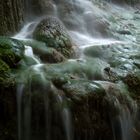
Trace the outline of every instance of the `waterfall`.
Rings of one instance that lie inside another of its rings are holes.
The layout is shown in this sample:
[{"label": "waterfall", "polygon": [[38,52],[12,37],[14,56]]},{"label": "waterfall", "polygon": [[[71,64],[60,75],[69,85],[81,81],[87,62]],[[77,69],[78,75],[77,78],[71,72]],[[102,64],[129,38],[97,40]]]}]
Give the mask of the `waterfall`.
[{"label": "waterfall", "polygon": [[[18,115],[18,140],[30,140],[31,130],[31,126],[30,128],[31,124],[31,96],[29,92],[29,98],[26,97],[26,100],[23,100],[24,88],[24,86],[25,85],[21,84],[17,86],[17,105],[18,109],[17,107]],[[23,103],[24,101],[25,103]],[[24,106],[22,105],[24,104]]]},{"label": "waterfall", "polygon": [[125,108],[123,108],[120,116],[119,116],[113,120],[112,121],[112,126],[114,138],[114,140],[133,140],[133,136],[132,132],[133,126],[134,125],[132,120],[132,116],[131,116],[129,111],[124,109]]},{"label": "waterfall", "polygon": [[19,33],[12,37],[16,39],[21,39],[21,40],[25,39],[30,38],[32,33],[34,30],[36,24],[34,23],[36,22],[32,22],[28,23],[25,25],[24,26]]},{"label": "waterfall", "polygon": [[21,107],[22,109],[21,105],[22,107],[21,103],[22,105],[22,98],[23,94],[24,84],[23,86],[22,84],[18,86],[17,89],[17,105],[18,119],[18,140],[21,140],[22,136],[22,127],[21,122],[22,124],[22,117],[21,119],[22,113]]},{"label": "waterfall", "polygon": [[[65,26],[73,42],[82,52],[78,59],[70,59],[66,62],[75,62],[74,66],[78,65],[80,70],[77,72],[77,70],[67,70],[67,67],[73,69],[68,66],[61,71],[58,65],[52,64],[43,64],[37,55],[34,54],[33,49],[30,45],[25,45],[25,56],[32,58],[35,62],[34,64],[25,69],[19,74],[20,80],[18,80],[17,91],[17,105],[18,127],[18,140],[80,140],[102,140],[100,136],[96,138],[96,131],[92,130],[89,130],[89,128],[81,128],[82,131],[78,133],[73,129],[78,129],[73,125],[76,125],[77,118],[72,113],[71,106],[67,103],[74,101],[74,105],[79,105],[81,110],[80,106],[84,106],[83,108],[89,107],[89,101],[84,100],[85,106],[79,100],[86,97],[87,95],[79,97],[77,91],[72,91],[75,95],[72,94],[73,98],[69,98],[69,93],[65,94],[65,90],[63,86],[57,86],[53,80],[59,76],[59,71],[64,77],[66,72],[66,74],[71,77],[67,84],[71,84],[74,80],[74,82],[81,76],[81,80],[83,83],[83,75],[85,75],[86,79],[89,83],[91,77],[97,76],[95,75],[88,78],[87,79],[86,74],[92,72],[87,70],[90,67],[82,68],[82,67],[87,61],[83,53],[86,48],[91,47],[105,46],[112,47],[111,44],[120,45],[118,44],[124,45],[128,42],[118,40],[114,37],[113,37],[108,33],[108,29],[110,25],[108,21],[108,15],[114,13],[118,10],[116,5],[103,2],[96,4],[97,0],[48,0],[49,4],[48,6],[47,0],[37,0],[33,2],[32,0],[28,1],[26,0],[26,10],[28,15],[26,21],[26,23],[23,27],[20,32],[16,34],[13,38],[24,41],[30,40],[34,41],[32,38],[32,34],[36,26],[44,16],[53,16],[59,18]],[[109,140],[134,140],[132,132],[134,126],[133,117],[136,115],[132,113],[137,108],[133,101],[128,99],[120,94],[116,94],[115,92],[111,93],[111,89],[110,91],[105,91],[105,97],[103,97],[109,105],[109,110],[105,111],[104,108],[100,108],[99,101],[95,101],[94,107],[100,109],[104,112],[107,112],[105,118],[108,122],[112,133],[113,138]],[[94,116],[97,112],[93,116],[88,114],[92,113],[87,108],[86,114],[88,119],[87,123],[95,119]],[[102,83],[98,81],[95,83],[101,84],[104,89],[106,89],[106,83]],[[55,78],[54,79],[46,72],[50,71],[53,73]],[[65,83],[65,78],[61,77],[58,82]],[[34,3],[38,3],[38,7],[34,7]],[[81,75],[78,78],[77,74],[80,71]],[[120,11],[127,12],[122,8],[120,8]],[[107,8],[101,8],[105,4]],[[85,91],[89,89],[88,85]],[[102,118],[104,117],[104,114],[101,114]],[[110,9],[112,5],[114,9]],[[52,71],[48,68],[52,67]],[[82,72],[86,70],[85,74]],[[48,7],[49,11],[46,11]],[[92,94],[97,94],[93,92]],[[132,107],[132,112],[130,111]],[[72,87],[75,89],[75,86]],[[80,91],[80,88],[77,90]],[[45,46],[46,48],[49,46]],[[75,75],[73,73],[77,73]],[[115,115],[113,114],[115,111]],[[116,112],[118,113],[116,116]],[[79,117],[83,117],[84,115]]]},{"label": "waterfall", "polygon": [[[116,107],[117,105],[120,109],[120,115],[119,115],[112,119],[111,117],[113,116],[110,116],[111,120],[110,118],[112,124],[112,128],[114,137],[114,140],[134,140],[133,133],[132,134],[133,130],[134,124],[133,120],[133,115],[136,116],[134,114],[132,115],[130,112],[130,110],[126,107],[122,106],[118,100],[116,98]],[[134,106],[134,111],[135,111],[137,107],[136,108],[135,104],[133,104]]]},{"label": "waterfall", "polygon": [[[19,84],[17,87],[17,102],[18,122],[18,140],[26,140],[35,139],[33,138],[39,139],[41,138],[45,140],[50,140],[54,139],[57,140],[61,139],[60,137],[61,133],[57,132],[58,130],[57,126],[53,126],[56,121],[57,121],[60,126],[60,131],[64,131],[64,136],[66,140],[73,140],[72,135],[72,129],[71,114],[69,108],[68,108],[63,104],[66,103],[65,99],[59,95],[57,89],[47,81],[46,80],[43,73],[41,69],[42,69],[43,64],[37,64],[30,67],[28,71],[23,73],[22,73],[19,81],[25,84]],[[38,102],[42,106],[41,110],[36,109]],[[52,102],[50,98],[53,98],[54,102],[54,104],[50,102]],[[33,131],[36,131],[35,132],[34,136],[32,136]],[[40,96],[36,101],[36,97]],[[43,121],[43,124],[40,124],[41,121]],[[38,78],[39,79],[39,83],[35,83],[38,82]],[[37,95],[39,93],[42,95]],[[50,91],[53,90],[55,91]],[[42,114],[37,114],[40,113]],[[55,115],[57,116],[52,116]]]},{"label": "waterfall", "polygon": [[[96,81],[96,82],[101,84],[104,87],[107,94],[106,97],[106,99],[108,103],[109,115],[112,128],[113,134],[113,140],[134,140],[134,136],[133,132],[134,126],[134,118],[136,117],[137,113],[137,106],[136,102],[131,99],[127,94],[123,93],[119,93],[119,91],[113,91],[112,87],[107,88],[107,84],[103,82],[99,81]],[[126,103],[126,100],[130,101]],[[114,113],[117,113],[117,115],[114,115]],[[128,106],[125,104],[129,104]],[[121,96],[118,98],[116,97]],[[121,98],[121,100],[118,99]]]},{"label": "waterfall", "polygon": [[33,53],[32,47],[28,46],[25,46],[25,55],[32,58],[37,64],[40,64],[40,61],[38,59]]}]

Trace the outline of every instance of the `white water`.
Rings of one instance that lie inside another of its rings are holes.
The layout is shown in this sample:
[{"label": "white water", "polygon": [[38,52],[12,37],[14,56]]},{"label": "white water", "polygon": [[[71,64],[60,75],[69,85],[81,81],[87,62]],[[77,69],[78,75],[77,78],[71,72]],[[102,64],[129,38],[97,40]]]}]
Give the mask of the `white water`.
[{"label": "white water", "polygon": [[37,57],[33,54],[33,50],[32,47],[28,46],[25,46],[25,50],[24,54],[29,57],[30,57],[38,64],[40,64],[40,62],[38,58],[35,58]]},{"label": "white water", "polygon": [[[113,44],[124,43],[124,42],[119,41],[112,38],[107,38],[106,39],[107,33],[105,37],[102,36],[103,33],[101,31],[107,28],[106,23],[106,17],[111,13],[115,13],[119,11],[126,12],[128,12],[126,10],[115,5],[108,5],[105,7],[109,8],[104,10],[100,8],[103,6],[101,5],[94,5],[92,1],[88,0],[84,1],[85,0],[72,0],[68,2],[65,0],[64,1],[62,4],[62,2],[55,4],[56,3],[52,2],[53,7],[55,7],[55,15],[53,16],[57,16],[63,21],[66,26],[66,28],[70,21],[71,22],[75,23],[74,26],[74,30],[68,28],[69,35],[70,35],[74,43],[78,46],[84,48],[82,47],[88,46]],[[32,34],[36,26],[41,19],[45,17],[43,15],[42,17],[38,17],[33,21],[26,23],[20,31],[19,33],[12,37],[21,40],[27,40],[30,38],[32,38]],[[71,12],[67,14],[70,16],[66,16],[67,12],[65,10],[65,14],[62,7],[65,6],[63,3],[69,3],[69,5],[73,7]],[[65,23],[65,19],[67,21],[68,19],[68,22]],[[60,16],[61,14],[63,15],[62,17]]]},{"label": "white water", "polygon": [[[115,84],[103,81],[95,81],[93,82],[99,83],[103,86],[107,94],[106,97],[106,101],[107,99],[110,105],[111,110],[109,111],[110,119],[112,127],[113,134],[114,138],[113,140],[134,140],[133,133],[132,135],[133,130],[132,130],[134,126],[133,117],[135,117],[135,116],[137,112],[137,106],[136,102],[130,99],[129,106],[131,108],[128,108],[128,106],[121,103],[124,102],[126,99],[130,98],[127,94],[126,96],[124,93],[114,93],[112,88],[110,91],[108,86],[112,87],[116,85]],[[112,108],[112,107],[116,107],[113,109],[117,109],[118,113],[115,117],[113,117]],[[120,100],[114,96],[116,94],[116,96],[121,96],[121,100]],[[123,94],[125,95],[121,95],[122,94]],[[132,112],[129,111],[131,110]]]},{"label": "white water", "polygon": [[85,49],[86,47],[95,46],[104,45],[119,44],[126,44],[126,42],[121,41],[113,39],[96,38],[94,38],[90,36],[85,35],[77,32],[72,31],[71,33],[71,31],[69,32],[71,36],[72,37],[74,42],[80,47],[78,48]]},{"label": "white water", "polygon": [[14,36],[12,37],[19,40],[24,40],[28,39],[32,37],[32,34],[38,22],[34,21],[35,22],[30,22],[24,25],[23,28],[18,32],[20,33],[18,33]]},{"label": "white water", "polygon": [[21,111],[22,105],[22,98],[23,94],[24,86],[25,85],[21,84],[17,86],[17,106],[18,120],[18,140],[21,140],[22,136],[22,130],[23,132],[22,127],[22,109]]},{"label": "white water", "polygon": [[[68,107],[62,107],[62,112],[61,112],[64,125],[66,135],[66,139],[69,140],[73,140],[72,125],[71,117],[71,113]],[[60,103],[63,104],[64,101],[63,98],[59,95],[57,96]]]},{"label": "white water", "polygon": [[132,120],[132,116],[129,111],[128,108],[123,108],[125,107],[121,105],[119,101],[116,102],[116,107],[118,106],[120,109],[120,115],[119,115],[116,117],[112,119],[112,116],[110,116],[111,118],[112,127],[114,138],[114,140],[133,140],[133,136],[132,132],[133,126],[134,125]]}]

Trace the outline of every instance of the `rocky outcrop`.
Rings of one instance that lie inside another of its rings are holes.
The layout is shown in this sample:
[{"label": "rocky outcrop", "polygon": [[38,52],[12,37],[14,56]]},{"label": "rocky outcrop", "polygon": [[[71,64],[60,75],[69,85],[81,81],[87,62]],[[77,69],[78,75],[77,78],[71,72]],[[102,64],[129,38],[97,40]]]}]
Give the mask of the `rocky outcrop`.
[{"label": "rocky outcrop", "polygon": [[39,41],[45,42],[48,47],[51,47],[55,49],[59,52],[63,54],[64,56],[68,58],[72,57],[72,56],[74,52],[73,53],[72,43],[70,38],[64,26],[57,18],[52,17],[48,17],[44,19],[37,25],[37,26],[33,34],[34,38],[35,39]]}]

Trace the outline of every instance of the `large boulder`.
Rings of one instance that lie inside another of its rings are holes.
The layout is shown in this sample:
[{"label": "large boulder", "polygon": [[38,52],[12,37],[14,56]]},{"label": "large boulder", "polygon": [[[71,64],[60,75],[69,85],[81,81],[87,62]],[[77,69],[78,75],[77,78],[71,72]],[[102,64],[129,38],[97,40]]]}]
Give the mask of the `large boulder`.
[{"label": "large boulder", "polygon": [[61,53],[66,57],[68,58],[72,56],[73,52],[72,43],[70,38],[65,28],[61,22],[56,18],[52,17],[47,17],[41,21],[37,26],[33,34],[34,39],[39,40],[37,41],[42,41],[46,43],[48,47],[51,47],[55,49]]}]

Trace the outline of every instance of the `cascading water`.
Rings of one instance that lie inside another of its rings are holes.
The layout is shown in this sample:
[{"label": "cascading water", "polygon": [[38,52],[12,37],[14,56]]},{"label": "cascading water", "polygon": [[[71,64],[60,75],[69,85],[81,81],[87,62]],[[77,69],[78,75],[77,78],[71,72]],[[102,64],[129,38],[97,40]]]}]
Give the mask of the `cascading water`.
[{"label": "cascading water", "polygon": [[18,86],[17,89],[17,105],[18,119],[18,140],[21,140],[22,133],[21,135],[22,131],[21,126],[22,117],[20,116],[22,116],[21,111],[22,113],[21,109],[21,105],[23,93],[24,85],[23,86],[22,84]]},{"label": "cascading water", "polygon": [[25,25],[24,26],[19,33],[14,36],[13,38],[18,39],[26,39],[31,37],[32,32],[33,32],[35,27],[37,23],[38,22],[31,22]]},{"label": "cascading water", "polygon": [[[29,46],[25,46],[25,55],[30,57],[37,63],[27,69],[27,75],[23,75],[23,84],[21,84],[17,87],[18,125],[18,140],[33,140],[31,139],[39,140],[37,139],[46,140],[61,140],[59,139],[73,140],[74,138],[72,119],[71,111],[66,104],[65,98],[62,91],[57,89],[50,83],[45,79],[45,75],[42,69],[43,64],[37,58],[33,53],[33,49]],[[67,29],[73,41],[83,52],[86,47],[92,46],[96,46],[116,44],[125,44],[125,42],[116,40],[109,36],[107,31],[105,30],[109,23],[106,20],[106,18],[111,11],[104,11],[100,9],[100,5],[94,5],[91,0],[55,0],[52,1],[55,12],[54,16],[56,16],[63,22]],[[116,101],[116,105],[119,109],[119,115],[115,118],[110,118],[114,139],[112,140],[134,140],[131,134],[131,130],[133,126],[132,118],[130,112],[121,105],[117,98],[114,97]],[[20,32],[13,37],[14,38],[22,40],[32,38],[31,35],[38,22],[34,21],[25,25]],[[33,111],[37,105],[36,99],[34,97],[37,93],[42,94],[38,105],[41,105],[42,109]],[[85,136],[85,138],[80,138],[83,140],[91,140],[93,137]],[[36,134],[35,135],[32,129],[35,129]],[[39,112],[41,116],[37,117]],[[54,105],[51,101],[55,101]],[[36,121],[36,125],[32,123]],[[28,9],[32,8],[29,5]],[[39,84],[35,82],[38,80]],[[83,58],[83,55],[79,56]],[[40,21],[41,17],[38,21]],[[91,136],[94,134],[90,134]]]},{"label": "cascading water", "polygon": [[133,116],[135,116],[137,108],[136,104],[134,103],[136,102],[132,102],[132,106],[130,107],[133,107],[134,114],[132,116],[130,111],[129,108],[126,107],[121,105],[120,102],[120,100],[119,102],[116,98],[114,102],[114,103],[117,109],[118,107],[119,111],[120,114],[119,115],[112,119],[111,117],[113,116],[111,114],[110,118],[112,126],[113,133],[114,137],[114,140],[132,140],[134,139],[133,136],[132,130],[134,126],[133,120]]}]

